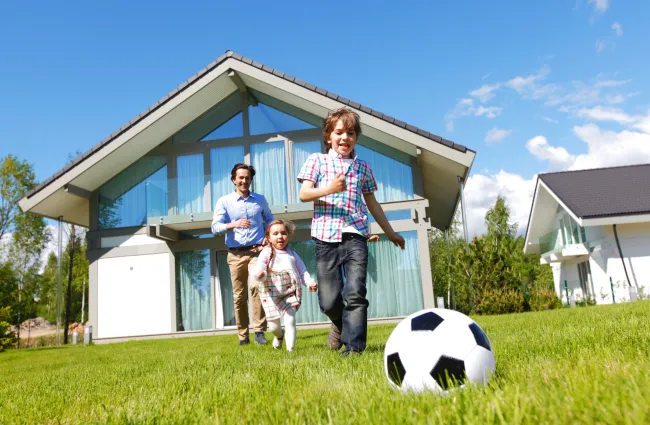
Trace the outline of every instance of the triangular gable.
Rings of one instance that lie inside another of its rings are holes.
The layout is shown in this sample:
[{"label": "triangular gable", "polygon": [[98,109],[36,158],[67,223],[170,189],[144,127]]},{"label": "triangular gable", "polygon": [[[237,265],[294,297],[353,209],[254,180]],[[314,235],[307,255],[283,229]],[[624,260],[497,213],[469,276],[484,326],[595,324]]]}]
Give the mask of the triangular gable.
[{"label": "triangular gable", "polygon": [[[88,198],[79,203],[70,199],[73,194],[61,190],[69,184],[81,189],[75,193],[91,193],[104,183],[157,146],[179,132],[198,117],[203,117],[219,102],[236,102],[241,93],[256,93],[275,99],[300,111],[307,116],[322,118],[331,110],[344,106],[354,109],[361,115],[364,134],[377,141],[417,159],[424,177],[424,193],[418,192],[430,199],[436,207],[432,225],[441,228],[449,224],[459,198],[456,176],[466,178],[474,158],[475,152],[354,102],[231,52],[222,56],[119,130],[27,194],[20,201],[21,209],[46,216],[64,215],[64,220],[88,225]],[[82,211],[75,212],[66,208],[67,205],[85,206]],[[220,117],[225,123],[236,115]],[[214,127],[199,136],[198,140],[211,132]],[[313,124],[307,119],[302,121]]]}]

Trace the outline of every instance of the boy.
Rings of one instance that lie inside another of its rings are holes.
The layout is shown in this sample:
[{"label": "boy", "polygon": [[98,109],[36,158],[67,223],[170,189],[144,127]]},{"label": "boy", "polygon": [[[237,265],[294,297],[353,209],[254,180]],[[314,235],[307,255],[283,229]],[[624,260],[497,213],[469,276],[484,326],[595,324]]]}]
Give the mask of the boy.
[{"label": "boy", "polygon": [[[330,113],[323,122],[325,154],[311,154],[304,164],[297,178],[302,184],[299,196],[302,202],[314,201],[314,211],[311,234],[316,244],[318,292],[320,309],[333,323],[327,339],[328,348],[338,351],[344,343],[343,356],[360,353],[366,348],[367,326],[366,274],[368,259],[368,209],[392,243],[404,249],[405,240],[393,230],[374,195],[377,185],[369,164],[357,157],[354,148],[361,131],[359,114],[344,108]],[[345,276],[345,290],[342,296]]]}]

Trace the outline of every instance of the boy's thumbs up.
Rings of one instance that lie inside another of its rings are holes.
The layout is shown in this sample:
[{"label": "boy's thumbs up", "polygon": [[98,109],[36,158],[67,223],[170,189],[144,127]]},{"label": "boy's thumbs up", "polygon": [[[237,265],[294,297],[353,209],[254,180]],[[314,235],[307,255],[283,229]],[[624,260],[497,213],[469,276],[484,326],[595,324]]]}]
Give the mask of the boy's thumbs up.
[{"label": "boy's thumbs up", "polygon": [[347,187],[345,177],[344,177],[342,172],[338,172],[335,177],[332,181],[329,186],[330,186],[331,193],[335,193],[345,191]]}]

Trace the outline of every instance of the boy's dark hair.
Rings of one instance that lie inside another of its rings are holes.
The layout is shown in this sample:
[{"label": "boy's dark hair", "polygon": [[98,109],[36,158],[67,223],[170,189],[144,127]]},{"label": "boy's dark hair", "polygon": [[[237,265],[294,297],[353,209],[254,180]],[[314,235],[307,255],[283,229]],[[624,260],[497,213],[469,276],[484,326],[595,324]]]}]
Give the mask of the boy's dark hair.
[{"label": "boy's dark hair", "polygon": [[231,171],[231,181],[235,182],[234,181],[238,170],[243,169],[248,170],[250,174],[251,180],[252,181],[256,173],[254,167],[251,165],[246,164],[242,163],[237,163],[233,168]]},{"label": "boy's dark hair", "polygon": [[330,148],[331,143],[328,143],[329,136],[334,130],[339,120],[341,120],[346,130],[354,129],[357,141],[361,133],[360,118],[358,113],[344,107],[331,112],[330,112],[323,122],[323,141],[326,151]]}]

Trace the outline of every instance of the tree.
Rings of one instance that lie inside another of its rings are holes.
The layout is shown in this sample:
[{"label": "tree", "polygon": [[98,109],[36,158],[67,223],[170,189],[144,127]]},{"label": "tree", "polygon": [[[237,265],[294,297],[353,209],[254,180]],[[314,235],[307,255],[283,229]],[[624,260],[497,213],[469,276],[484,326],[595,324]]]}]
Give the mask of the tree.
[{"label": "tree", "polygon": [[[447,232],[436,229],[432,229],[429,233],[429,251],[434,291],[435,297],[443,297],[448,303],[451,296],[453,307],[454,285],[453,265],[457,248],[463,244],[462,235],[462,231],[458,212]],[[452,308],[448,304],[447,308]]]},{"label": "tree", "polygon": [[[8,261],[12,266],[18,280],[17,297],[17,331],[18,343],[20,345],[20,326],[23,317],[27,317],[35,312],[33,301],[34,292],[37,291],[41,261],[41,254],[50,238],[49,231],[43,218],[29,213],[18,213],[14,219],[14,230],[12,234],[12,240],[9,249]],[[26,302],[33,307],[27,312],[23,304],[24,292],[28,295]]]},{"label": "tree", "polygon": [[26,192],[36,186],[36,180],[31,165],[24,161],[20,161],[14,156],[10,154],[0,160],[0,242],[6,233],[13,231],[16,219],[21,213],[17,203],[18,199]]}]

